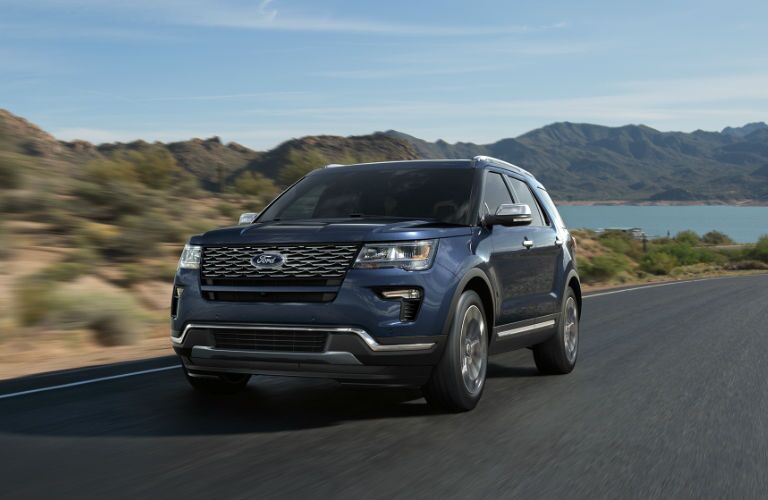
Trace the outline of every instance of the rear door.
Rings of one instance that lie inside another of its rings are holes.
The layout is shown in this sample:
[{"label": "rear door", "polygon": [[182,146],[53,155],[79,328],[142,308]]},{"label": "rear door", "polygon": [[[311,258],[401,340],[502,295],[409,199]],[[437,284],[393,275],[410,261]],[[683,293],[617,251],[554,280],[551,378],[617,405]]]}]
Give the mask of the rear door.
[{"label": "rear door", "polygon": [[[508,227],[496,225],[489,228],[484,229],[491,244],[489,259],[489,270],[496,283],[496,299],[499,306],[499,316],[496,323],[502,325],[537,317],[541,308],[536,304],[537,299],[535,293],[541,285],[539,272],[532,264],[530,251],[525,247],[524,242],[530,232],[526,227]],[[488,169],[485,174],[481,208],[482,214],[494,214],[500,204],[508,204],[514,202],[509,188],[502,173]]]},{"label": "rear door", "polygon": [[555,291],[555,280],[562,247],[554,222],[542,208],[529,184],[525,181],[510,175],[504,175],[513,193],[515,203],[522,203],[530,206],[532,214],[532,223],[528,226],[521,227],[524,233],[525,238],[531,241],[532,245],[525,253],[525,265],[532,269],[532,274],[530,286],[530,308],[534,311],[533,316],[544,316],[557,312],[557,295]]}]

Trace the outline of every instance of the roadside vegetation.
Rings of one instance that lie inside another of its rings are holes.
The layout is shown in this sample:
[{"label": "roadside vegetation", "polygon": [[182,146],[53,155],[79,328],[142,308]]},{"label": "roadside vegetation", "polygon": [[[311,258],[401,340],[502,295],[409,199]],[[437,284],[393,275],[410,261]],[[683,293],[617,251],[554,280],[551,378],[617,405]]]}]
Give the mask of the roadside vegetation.
[{"label": "roadside vegetation", "polygon": [[579,272],[583,282],[587,284],[620,284],[656,280],[664,278],[680,278],[720,274],[736,271],[768,271],[768,236],[764,236],[755,245],[737,245],[727,235],[713,230],[701,236],[692,231],[683,231],[670,238],[659,238],[645,241],[636,239],[629,234],[618,231],[609,231],[599,234],[592,231],[579,230],[574,232],[578,244],[577,257]]},{"label": "roadside vegetation", "polygon": [[[0,377],[73,365],[122,359],[153,342],[155,352],[167,354],[168,316],[171,282],[181,248],[189,236],[219,226],[236,224],[238,213],[261,210],[275,195],[310,170],[324,164],[416,157],[415,153],[381,137],[292,141],[276,149],[275,157],[244,151],[238,145],[222,145],[217,139],[165,145],[140,142],[96,147],[83,143],[62,144],[38,130],[31,139],[27,125],[16,124],[9,134],[0,127],[0,342],[4,346],[0,358]],[[624,234],[577,231],[580,272],[586,284],[613,284],[739,271],[768,270],[768,236],[754,245],[736,245],[721,233],[712,232],[701,236],[688,232],[643,243]],[[213,160],[229,155],[245,162],[264,161],[265,169],[229,170]],[[93,355],[89,360],[74,360],[84,351]],[[104,348],[130,345],[129,351]]]}]

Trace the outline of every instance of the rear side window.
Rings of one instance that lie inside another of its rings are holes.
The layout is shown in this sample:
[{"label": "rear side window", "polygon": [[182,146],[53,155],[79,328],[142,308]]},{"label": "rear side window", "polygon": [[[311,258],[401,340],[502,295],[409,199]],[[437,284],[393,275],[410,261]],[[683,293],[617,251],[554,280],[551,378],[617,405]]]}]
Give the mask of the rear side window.
[{"label": "rear side window", "polygon": [[500,204],[511,204],[512,200],[509,191],[500,174],[493,172],[487,172],[484,183],[483,206],[484,213],[489,214],[495,214]]},{"label": "rear side window", "polygon": [[546,209],[551,215],[554,220],[556,226],[562,229],[566,229],[566,226],[556,207],[554,203],[549,195],[546,190],[540,188],[538,193],[540,198]]},{"label": "rear side window", "polygon": [[515,178],[507,176],[508,181],[509,180],[515,194],[515,199],[517,203],[527,204],[530,207],[532,215],[532,226],[543,226],[547,225],[544,221],[540,208],[530,189],[526,183]]}]

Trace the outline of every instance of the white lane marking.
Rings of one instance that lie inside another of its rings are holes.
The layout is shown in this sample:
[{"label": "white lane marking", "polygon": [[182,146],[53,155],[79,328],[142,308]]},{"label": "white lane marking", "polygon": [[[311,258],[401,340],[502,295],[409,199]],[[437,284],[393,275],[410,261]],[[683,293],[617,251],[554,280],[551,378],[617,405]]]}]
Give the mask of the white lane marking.
[{"label": "white lane marking", "polygon": [[584,299],[616,294],[633,291],[653,288],[676,285],[706,281],[712,281],[722,279],[747,277],[756,276],[764,276],[761,274],[755,274],[757,275],[737,276],[726,276],[707,278],[703,278],[690,280],[669,282],[663,283],[645,285],[631,288],[624,289],[590,294],[583,297]]},{"label": "white lane marking", "polygon": [[164,367],[144,370],[97,378],[63,384],[39,388],[12,393],[4,394],[0,395],[0,399],[4,399],[27,395],[37,393],[56,390],[90,384],[105,381],[131,377],[141,375],[176,369],[180,368],[180,365],[173,365]]}]

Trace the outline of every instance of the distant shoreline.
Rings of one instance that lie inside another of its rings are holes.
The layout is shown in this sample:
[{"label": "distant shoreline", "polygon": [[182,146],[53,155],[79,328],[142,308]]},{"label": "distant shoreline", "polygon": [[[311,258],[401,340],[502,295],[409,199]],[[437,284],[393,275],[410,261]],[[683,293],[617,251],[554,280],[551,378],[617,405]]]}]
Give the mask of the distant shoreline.
[{"label": "distant shoreline", "polygon": [[733,206],[756,207],[764,207],[768,206],[768,200],[731,200],[727,201],[711,200],[700,200],[678,201],[667,200],[659,201],[635,200],[555,200],[556,204],[562,206]]}]

